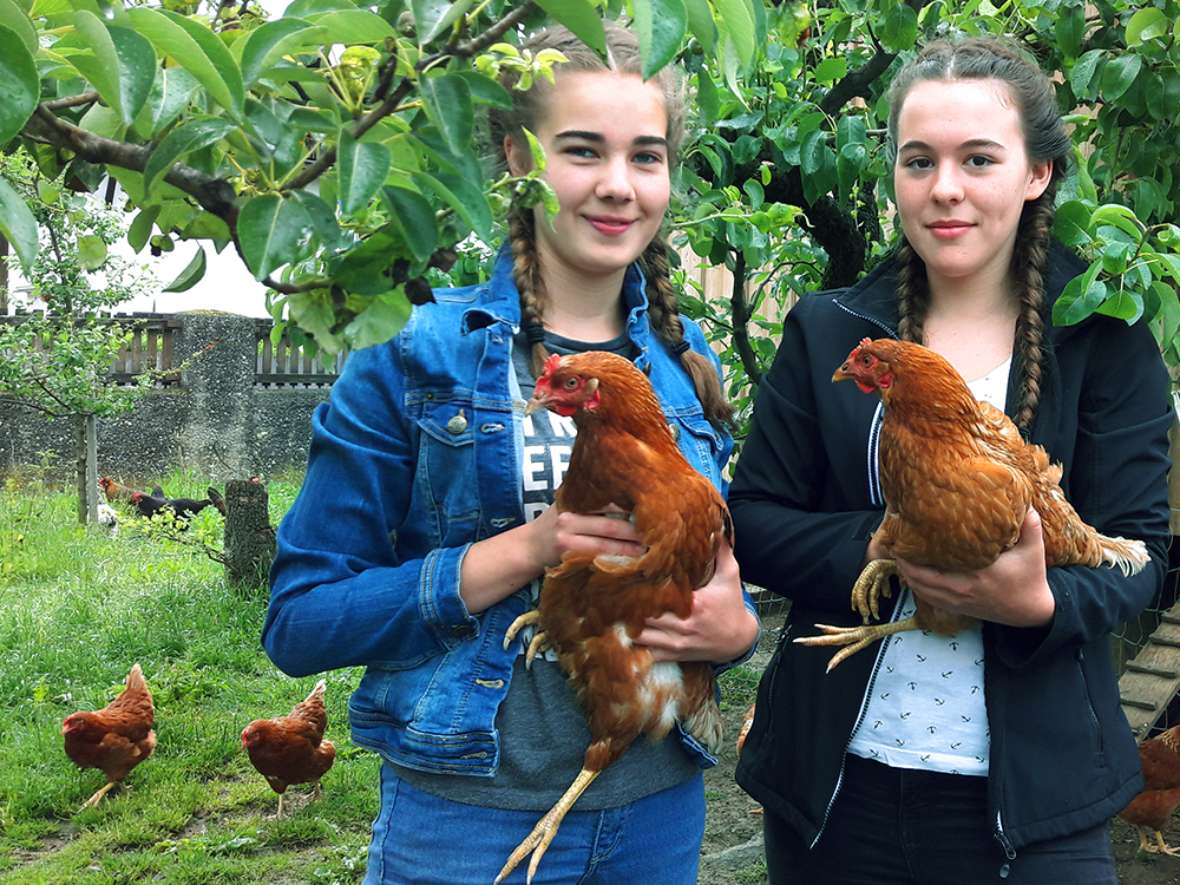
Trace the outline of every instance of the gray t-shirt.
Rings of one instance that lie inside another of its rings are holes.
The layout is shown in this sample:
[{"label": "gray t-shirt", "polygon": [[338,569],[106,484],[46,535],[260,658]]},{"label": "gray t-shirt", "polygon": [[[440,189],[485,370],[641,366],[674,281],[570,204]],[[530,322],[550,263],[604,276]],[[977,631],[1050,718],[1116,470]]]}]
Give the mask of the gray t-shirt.
[{"label": "gray t-shirt", "polygon": [[[552,651],[536,657],[530,670],[525,670],[523,652],[515,661],[509,690],[495,720],[502,737],[500,766],[493,779],[426,773],[399,767],[399,774],[415,787],[449,800],[498,808],[545,811],[564,793],[582,766],[583,755],[591,739],[585,716]],[[657,743],[640,737],[616,763],[608,767],[577,801],[577,810],[597,810],[620,806],[686,781],[700,771],[673,733]],[[524,456],[522,460],[525,517],[530,523],[550,505],[568,464],[574,436],[574,422],[544,410],[525,419]],[[586,344],[547,333],[545,343],[551,353],[565,354],[589,350],[605,350],[633,359],[636,351],[626,334],[610,341]],[[529,347],[522,334],[514,341],[513,362],[522,391],[529,395],[535,383],[528,364]],[[526,649],[533,631],[528,627],[521,635],[520,647]],[[532,585],[534,606],[540,591],[539,579]]]}]

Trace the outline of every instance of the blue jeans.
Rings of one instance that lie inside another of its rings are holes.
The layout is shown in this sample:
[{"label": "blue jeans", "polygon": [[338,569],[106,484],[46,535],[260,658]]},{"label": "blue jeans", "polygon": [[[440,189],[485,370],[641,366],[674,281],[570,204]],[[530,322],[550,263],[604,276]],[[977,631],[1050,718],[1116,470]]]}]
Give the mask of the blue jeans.
[{"label": "blue jeans", "polygon": [[[365,885],[490,885],[512,851],[527,836],[544,812],[495,809],[445,800],[410,786],[386,763],[381,770],[381,808],[374,822]],[[534,885],[621,885],[634,882],[646,885],[693,885],[696,881],[705,814],[703,779],[699,775],[682,784],[621,807],[600,811],[569,812],[539,865]],[[524,883],[529,861],[527,856],[504,882]]]},{"label": "blue jeans", "polygon": [[786,821],[766,810],[764,824],[769,879],[772,885],[964,885],[1116,885],[1117,878],[1105,825],[1057,839],[1020,847],[1010,863],[993,835],[989,820],[986,778],[961,776],[894,768],[848,754],[843,782],[818,844],[810,852]]}]

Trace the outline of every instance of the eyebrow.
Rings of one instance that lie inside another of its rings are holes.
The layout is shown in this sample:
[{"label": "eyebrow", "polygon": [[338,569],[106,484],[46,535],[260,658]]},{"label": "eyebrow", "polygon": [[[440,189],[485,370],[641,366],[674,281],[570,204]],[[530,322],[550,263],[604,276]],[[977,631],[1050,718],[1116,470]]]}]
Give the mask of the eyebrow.
[{"label": "eyebrow", "polygon": [[[566,130],[556,134],[555,139],[576,139],[588,141],[595,143],[605,143],[605,138],[601,133],[582,130]],[[658,136],[642,135],[633,139],[632,144],[638,146],[661,146],[666,148],[668,143],[666,138]]]},{"label": "eyebrow", "polygon": [[[984,138],[974,138],[966,141],[959,145],[959,149],[970,148],[988,148],[993,149],[1006,150],[1005,146],[993,140]],[[899,148],[899,153],[910,149],[932,152],[933,148],[928,144],[919,140],[910,140],[905,143]]]}]

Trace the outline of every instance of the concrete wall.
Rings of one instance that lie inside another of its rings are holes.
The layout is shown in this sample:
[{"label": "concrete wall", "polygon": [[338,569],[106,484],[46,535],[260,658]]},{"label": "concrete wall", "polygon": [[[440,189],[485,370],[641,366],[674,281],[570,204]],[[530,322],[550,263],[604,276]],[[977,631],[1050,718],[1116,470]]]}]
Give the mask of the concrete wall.
[{"label": "concrete wall", "polygon": [[[175,466],[191,467],[219,481],[304,465],[310,436],[310,413],[329,393],[328,387],[256,387],[257,333],[256,319],[229,314],[199,312],[176,315],[183,323],[174,343],[174,365],[184,365],[180,384],[147,391],[131,413],[98,421],[99,471],[126,480],[154,480]],[[71,462],[74,431],[69,420],[49,421],[32,410],[0,406],[0,471],[41,461],[41,452],[51,452],[62,463]]]}]

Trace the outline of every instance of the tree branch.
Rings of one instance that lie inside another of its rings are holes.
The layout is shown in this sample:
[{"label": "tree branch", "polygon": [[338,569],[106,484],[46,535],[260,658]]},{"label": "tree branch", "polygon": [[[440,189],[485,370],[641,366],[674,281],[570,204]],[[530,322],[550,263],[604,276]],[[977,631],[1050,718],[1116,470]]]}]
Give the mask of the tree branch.
[{"label": "tree branch", "polygon": [[750,312],[745,295],[746,274],[744,253],[740,250],[734,250],[735,258],[731,301],[733,321],[733,336],[734,346],[740,357],[743,367],[753,386],[757,386],[763,376],[749,339],[747,324],[750,318]]},{"label": "tree branch", "polygon": [[861,67],[849,72],[833,86],[819,103],[820,109],[830,116],[835,114],[851,99],[855,97],[867,98],[870,94],[869,88],[876,79],[882,75],[897,55],[878,48],[877,52]]},{"label": "tree branch", "polygon": [[51,100],[42,103],[42,106],[51,111],[54,111],[76,107],[96,102],[100,99],[97,91],[87,91],[77,95]]},{"label": "tree branch", "polygon": [[[57,116],[43,104],[38,107],[26,128],[31,125],[40,130],[32,134],[41,134],[57,145],[72,150],[86,161],[97,164],[107,164],[142,172],[145,168],[151,152],[147,147],[112,140],[85,130]],[[191,196],[206,210],[222,218],[233,229],[237,220],[236,195],[228,181],[208,175],[182,163],[176,163],[165,176],[165,180]]]},{"label": "tree branch", "polygon": [[296,294],[330,287],[333,282],[328,279],[317,279],[309,280],[298,283],[288,283],[277,281],[268,276],[261,281],[263,285],[282,294]]}]

